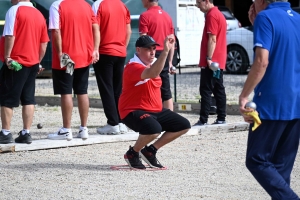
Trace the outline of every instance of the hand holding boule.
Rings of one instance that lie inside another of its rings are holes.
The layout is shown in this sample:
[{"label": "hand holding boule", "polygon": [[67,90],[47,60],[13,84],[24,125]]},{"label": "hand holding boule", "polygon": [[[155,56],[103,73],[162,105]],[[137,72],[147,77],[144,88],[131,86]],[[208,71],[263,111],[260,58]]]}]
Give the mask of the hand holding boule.
[{"label": "hand holding boule", "polygon": [[253,102],[247,102],[245,106],[246,109],[250,109],[248,108],[255,110],[256,110],[257,107],[255,103]]},{"label": "hand holding boule", "polygon": [[215,62],[212,62],[209,67],[212,71],[217,71],[219,68],[219,63]]}]

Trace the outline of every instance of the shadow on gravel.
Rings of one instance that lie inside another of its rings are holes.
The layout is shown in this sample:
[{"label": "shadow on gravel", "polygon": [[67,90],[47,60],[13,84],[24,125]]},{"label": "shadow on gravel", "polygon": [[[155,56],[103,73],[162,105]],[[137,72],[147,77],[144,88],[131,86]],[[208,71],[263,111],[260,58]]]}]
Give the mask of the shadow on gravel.
[{"label": "shadow on gravel", "polygon": [[6,165],[1,164],[0,167],[0,169],[11,169],[20,170],[25,171],[23,170],[30,171],[36,171],[40,169],[58,169],[77,170],[83,170],[94,171],[92,170],[99,171],[114,171],[109,168],[113,165],[102,165],[82,164],[72,164],[52,163],[34,163],[30,164],[29,162],[29,164],[9,165],[10,164]]}]

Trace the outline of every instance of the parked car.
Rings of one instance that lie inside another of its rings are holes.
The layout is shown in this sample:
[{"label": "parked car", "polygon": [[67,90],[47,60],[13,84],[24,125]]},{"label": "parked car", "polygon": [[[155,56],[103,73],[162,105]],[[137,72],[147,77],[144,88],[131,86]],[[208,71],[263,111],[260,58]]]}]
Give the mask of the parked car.
[{"label": "parked car", "polygon": [[233,30],[234,29],[239,28],[241,27],[241,23],[236,19],[234,15],[228,7],[222,6],[217,6],[220,11],[221,11],[225,18],[227,23],[227,31]]},{"label": "parked car", "polygon": [[[226,71],[230,73],[246,73],[247,69],[252,65],[253,61],[253,27],[251,26],[249,27],[240,28],[232,30],[231,30],[227,32],[227,54]],[[300,7],[294,7],[292,9],[300,14]]]},{"label": "parked car", "polygon": [[227,32],[227,52],[226,71],[230,73],[245,73],[250,65],[252,64],[253,60],[253,27],[251,26],[249,27],[245,27],[232,30]]}]

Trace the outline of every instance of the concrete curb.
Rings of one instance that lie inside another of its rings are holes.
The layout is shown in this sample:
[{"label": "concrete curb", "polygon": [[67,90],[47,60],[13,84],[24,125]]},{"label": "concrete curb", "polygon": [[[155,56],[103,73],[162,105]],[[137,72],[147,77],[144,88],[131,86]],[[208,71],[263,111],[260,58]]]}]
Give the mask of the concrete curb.
[{"label": "concrete curb", "polygon": [[[0,144],[0,153],[9,152],[14,152],[27,151],[58,148],[67,147],[79,146],[96,144],[105,143],[119,142],[128,141],[135,141],[138,137],[138,133],[134,132],[130,132],[120,135],[91,135],[87,140],[83,140],[79,138],[74,138],[70,141],[64,140],[53,140],[45,139],[35,140],[30,144],[21,144],[17,143],[5,144]],[[218,125],[194,126],[183,136],[189,136],[203,134],[221,133],[228,132],[247,131],[249,124],[245,122],[241,122],[237,123],[234,123]]]}]

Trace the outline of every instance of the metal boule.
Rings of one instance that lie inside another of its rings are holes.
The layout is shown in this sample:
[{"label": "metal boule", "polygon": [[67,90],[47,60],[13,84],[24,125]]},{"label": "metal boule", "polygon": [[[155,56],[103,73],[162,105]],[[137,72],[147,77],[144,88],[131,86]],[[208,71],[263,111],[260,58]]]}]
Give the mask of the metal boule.
[{"label": "metal boule", "polygon": [[210,66],[208,67],[213,71],[217,71],[219,68],[219,63],[215,62],[212,62]]},{"label": "metal boule", "polygon": [[38,123],[37,126],[38,129],[42,129],[43,127],[44,126],[40,123]]},{"label": "metal boule", "polygon": [[247,102],[245,106],[245,108],[252,108],[250,109],[256,110],[257,107],[255,103],[253,102]]}]

